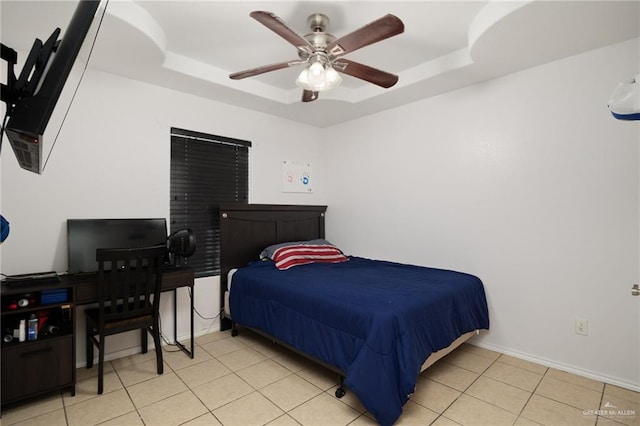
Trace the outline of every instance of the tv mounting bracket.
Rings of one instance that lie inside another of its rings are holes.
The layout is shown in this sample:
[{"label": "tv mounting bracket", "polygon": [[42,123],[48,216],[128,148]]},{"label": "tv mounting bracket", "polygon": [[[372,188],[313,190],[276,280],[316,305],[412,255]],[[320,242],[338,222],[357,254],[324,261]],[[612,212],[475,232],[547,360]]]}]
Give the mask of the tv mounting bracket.
[{"label": "tv mounting bracket", "polygon": [[1,59],[7,62],[7,84],[1,84],[0,99],[7,104],[7,114],[9,114],[17,101],[23,98],[33,96],[39,88],[39,84],[46,69],[46,67],[52,54],[57,51],[60,41],[58,37],[61,31],[60,28],[56,28],[44,44],[38,39],[35,40],[18,78],[13,70],[17,62],[17,52],[13,49],[3,44],[0,44],[0,55]]}]

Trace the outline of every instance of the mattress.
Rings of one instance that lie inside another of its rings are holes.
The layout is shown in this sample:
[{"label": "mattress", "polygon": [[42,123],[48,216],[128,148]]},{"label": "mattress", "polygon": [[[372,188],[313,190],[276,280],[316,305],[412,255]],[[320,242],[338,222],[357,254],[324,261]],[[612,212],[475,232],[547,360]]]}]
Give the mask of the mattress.
[{"label": "mattress", "polygon": [[227,289],[224,294],[224,312],[226,317],[228,318],[232,318],[230,310],[229,297],[232,286],[233,276],[234,274],[237,270],[237,268],[233,268],[228,272],[227,277]]},{"label": "mattress", "polygon": [[449,346],[463,335],[478,329],[489,329],[489,319],[483,284],[479,278],[459,272],[351,257],[348,262],[333,264],[310,264],[279,272],[272,262],[255,262],[234,272],[228,304],[233,320],[241,325],[256,328],[346,373],[345,384],[382,425],[393,424],[401,414],[403,406],[413,391],[422,365],[431,354]]}]

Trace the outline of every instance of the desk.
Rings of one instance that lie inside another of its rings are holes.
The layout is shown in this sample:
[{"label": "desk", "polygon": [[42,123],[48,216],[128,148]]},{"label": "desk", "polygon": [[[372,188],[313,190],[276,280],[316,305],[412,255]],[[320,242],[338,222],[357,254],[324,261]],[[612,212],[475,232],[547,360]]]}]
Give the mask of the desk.
[{"label": "desk", "polygon": [[[76,317],[75,306],[84,304],[97,303],[97,273],[79,275],[60,275],[61,281],[53,283],[33,282],[22,282],[12,285],[3,282],[1,286],[1,315],[4,335],[7,328],[16,328],[18,322],[42,311],[57,314],[56,323],[60,328],[57,332],[39,334],[37,340],[20,342],[16,339],[3,340],[2,349],[0,404],[4,406],[29,398],[57,390],[69,388],[72,396],[75,395],[76,370],[75,361],[75,331]],[[173,309],[174,313],[174,341],[189,357],[194,358],[194,313],[193,306],[194,274],[192,270],[187,268],[163,271],[162,291],[174,291]],[[189,350],[177,340],[177,290],[181,287],[189,287],[191,310],[190,314],[191,328],[191,341]],[[40,304],[41,296],[45,291],[62,291],[63,296],[61,300],[45,304]],[[28,305],[11,307],[18,299],[29,299]]]},{"label": "desk", "polygon": [[[177,346],[190,357],[194,359],[194,272],[189,268],[178,268],[164,271],[162,281],[162,292],[173,291],[174,335],[174,341]],[[75,305],[82,305],[86,304],[97,303],[97,273],[91,273],[89,274],[67,275],[60,276],[62,281],[61,285],[67,287],[73,288],[73,298]],[[189,287],[190,297],[190,347],[189,349],[177,340],[177,289],[181,287]]]}]

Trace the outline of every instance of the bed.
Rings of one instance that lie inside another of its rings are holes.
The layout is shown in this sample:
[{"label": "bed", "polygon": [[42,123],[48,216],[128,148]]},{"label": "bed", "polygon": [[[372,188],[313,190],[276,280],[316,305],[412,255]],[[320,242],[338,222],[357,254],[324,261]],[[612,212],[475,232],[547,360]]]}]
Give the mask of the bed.
[{"label": "bed", "polygon": [[336,262],[315,262],[282,270],[277,269],[275,261],[258,261],[258,254],[266,247],[279,243],[325,239],[324,218],[326,206],[223,204],[220,209],[221,267],[221,299],[224,304],[223,329],[232,327],[234,336],[238,325],[250,328],[336,372],[342,380],[335,396],[344,396],[344,387],[355,393],[368,411],[383,425],[391,425],[397,420],[415,387],[419,373],[481,330],[489,328],[489,318],[483,285],[479,278],[465,273],[348,256]]}]

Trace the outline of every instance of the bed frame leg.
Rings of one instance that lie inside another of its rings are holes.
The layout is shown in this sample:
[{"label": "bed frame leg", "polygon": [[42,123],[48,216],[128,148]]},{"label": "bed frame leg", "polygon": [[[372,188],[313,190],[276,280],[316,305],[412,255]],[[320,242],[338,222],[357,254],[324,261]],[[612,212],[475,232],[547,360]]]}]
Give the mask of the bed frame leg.
[{"label": "bed frame leg", "polygon": [[340,385],[339,386],[336,390],[335,392],[335,396],[339,399],[343,397],[346,393],[346,391],[344,387],[344,376],[340,375],[339,377],[340,381]]},{"label": "bed frame leg", "polygon": [[236,337],[239,334],[236,323],[234,322],[232,322],[231,325],[231,333],[232,337]]}]

